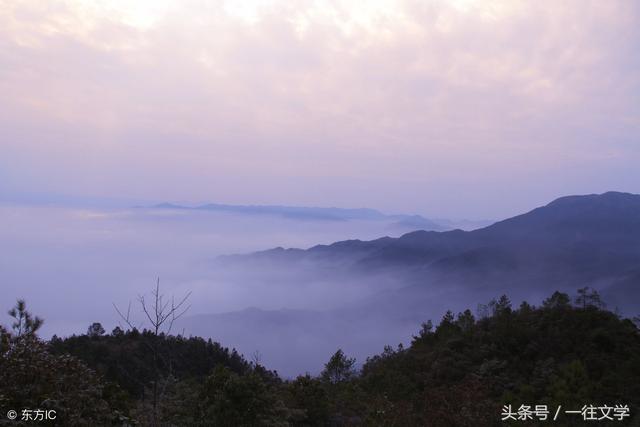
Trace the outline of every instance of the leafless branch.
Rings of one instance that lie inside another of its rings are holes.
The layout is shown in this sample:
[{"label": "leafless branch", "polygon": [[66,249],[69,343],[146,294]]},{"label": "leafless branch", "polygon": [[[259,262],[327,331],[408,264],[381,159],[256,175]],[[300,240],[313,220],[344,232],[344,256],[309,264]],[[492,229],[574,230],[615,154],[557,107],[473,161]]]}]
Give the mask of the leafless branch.
[{"label": "leafless branch", "polygon": [[[126,316],[122,314],[122,313],[115,303],[111,303],[116,311],[120,317],[130,329],[139,329],[141,326],[141,324],[137,327],[133,324],[130,316],[131,308],[131,302],[129,302]],[[121,323],[120,326],[124,326]]]},{"label": "leafless branch", "polygon": [[[152,334],[151,339],[144,339],[143,341],[153,354],[154,378],[152,382],[153,386],[153,425],[157,425],[157,414],[158,402],[164,395],[168,384],[172,377],[172,364],[170,358],[165,358],[161,351],[161,349],[158,339],[161,334],[170,334],[173,327],[174,322],[184,315],[190,308],[187,302],[191,295],[191,292],[187,292],[183,298],[176,304],[173,295],[170,300],[164,300],[164,295],[160,293],[160,279],[157,278],[155,288],[151,291],[152,301],[146,300],[144,295],[139,295],[138,299],[141,309],[150,325]],[[132,323],[130,316],[131,306],[131,302],[129,302],[126,317],[122,312],[114,303],[115,310],[124,321],[132,329],[136,329]],[[161,363],[169,369],[165,376],[160,374]],[[162,377],[166,377],[164,381],[160,381]]]}]

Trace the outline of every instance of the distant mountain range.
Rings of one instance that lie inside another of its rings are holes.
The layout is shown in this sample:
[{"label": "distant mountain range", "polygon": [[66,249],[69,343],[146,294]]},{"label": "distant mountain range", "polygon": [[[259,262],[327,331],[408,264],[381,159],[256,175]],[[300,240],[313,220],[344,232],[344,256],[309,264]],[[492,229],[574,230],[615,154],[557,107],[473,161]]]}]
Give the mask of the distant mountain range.
[{"label": "distant mountain range", "polygon": [[446,220],[431,220],[419,215],[395,214],[386,214],[374,209],[364,208],[351,209],[347,208],[323,207],[304,207],[269,205],[234,205],[210,203],[193,207],[169,203],[162,203],[150,207],[156,209],[190,210],[219,212],[246,215],[264,215],[279,216],[290,219],[297,220],[338,221],[360,220],[375,221],[388,221],[395,228],[409,230],[423,230],[442,231],[457,228],[476,228],[487,225],[489,221],[472,221],[462,220],[458,221]]},{"label": "distant mountain range", "polygon": [[249,262],[266,259],[283,265],[305,261],[312,261],[327,264],[338,263],[352,272],[369,274],[391,269],[421,279],[425,274],[436,275],[439,280],[492,284],[507,283],[512,288],[528,282],[525,277],[540,279],[549,286],[590,284],[610,287],[613,279],[635,274],[640,270],[640,196],[626,193],[611,192],[600,195],[576,196],[563,197],[530,212],[472,231],[453,230],[444,232],[426,231],[415,231],[396,238],[385,237],[371,241],[350,240],[315,246],[307,250],[279,248],[233,258],[237,262]]},{"label": "distant mountain range", "polygon": [[[356,279],[374,285],[380,280],[395,282],[396,286],[384,288],[357,301],[350,301],[323,314],[288,312],[286,318],[293,322],[297,332],[288,338],[294,340],[302,327],[309,336],[333,337],[334,343],[360,342],[354,352],[364,354],[374,347],[393,343],[394,336],[408,337],[421,321],[439,316],[447,309],[458,310],[506,294],[517,304],[522,300],[537,301],[557,290],[574,293],[577,288],[590,286],[598,290],[611,308],[618,308],[626,315],[640,315],[640,195],[614,192],[597,195],[563,197],[529,212],[474,231],[415,231],[396,238],[385,237],[370,241],[351,240],[316,246],[307,250],[278,248],[251,254],[219,258],[218,266],[237,271],[267,271],[284,271],[304,266],[310,276],[321,274],[325,282],[347,283]],[[271,324],[284,315],[280,311],[255,310],[249,315],[237,315],[228,323],[229,315],[212,315],[209,322],[201,322],[198,333],[220,334],[223,326],[229,331]],[[263,344],[268,345],[269,339],[279,339],[266,331]]]}]

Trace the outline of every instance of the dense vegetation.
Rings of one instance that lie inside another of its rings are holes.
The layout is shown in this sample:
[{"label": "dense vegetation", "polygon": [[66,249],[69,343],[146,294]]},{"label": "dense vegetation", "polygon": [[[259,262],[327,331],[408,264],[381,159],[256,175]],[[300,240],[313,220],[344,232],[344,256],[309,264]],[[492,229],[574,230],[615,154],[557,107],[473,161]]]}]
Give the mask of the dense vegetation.
[{"label": "dense vegetation", "polygon": [[[85,335],[42,341],[35,335],[43,320],[29,314],[22,300],[10,313],[14,319],[11,329],[0,328],[0,409],[4,412],[10,408],[56,408],[58,425],[293,426],[457,426],[535,425],[535,421],[500,421],[503,405],[540,404],[578,410],[584,405],[629,405],[631,415],[624,422],[608,421],[612,425],[638,425],[640,405],[640,332],[635,323],[606,310],[597,293],[582,288],[573,304],[567,294],[556,292],[538,308],[523,302],[516,310],[505,296],[479,308],[478,312],[447,313],[436,327],[426,321],[408,347],[386,347],[382,353],[370,358],[357,371],[355,361],[338,349],[318,377],[307,375],[286,381],[261,366],[258,359],[249,363],[244,357],[208,340],[117,328],[108,335],[99,324],[92,324]],[[581,416],[564,416],[554,425],[583,425]],[[152,388],[159,390],[155,400]]]}]

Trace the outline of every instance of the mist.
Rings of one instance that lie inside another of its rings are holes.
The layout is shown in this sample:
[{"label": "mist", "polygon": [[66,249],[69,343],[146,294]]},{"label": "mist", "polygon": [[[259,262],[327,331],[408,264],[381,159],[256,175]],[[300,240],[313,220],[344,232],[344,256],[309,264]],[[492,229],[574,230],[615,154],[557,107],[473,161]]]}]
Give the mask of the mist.
[{"label": "mist", "polygon": [[[340,219],[341,210],[333,211],[337,216],[318,216],[319,207],[291,216],[292,208],[263,209],[255,207],[232,213],[170,205],[101,208],[58,205],[3,204],[0,208],[0,280],[7,310],[18,298],[25,298],[32,312],[46,319],[42,337],[82,334],[92,322],[101,322],[108,332],[117,325],[126,328],[114,305],[125,313],[131,304],[131,323],[139,328],[148,327],[138,302],[139,295],[149,295],[159,277],[162,294],[167,298],[190,294],[188,312],[176,323],[172,333],[210,338],[249,357],[258,355],[261,362],[288,378],[306,372],[316,374],[338,347],[362,362],[388,345],[408,344],[422,323],[430,319],[437,323],[447,309],[457,313],[507,293],[515,305],[525,300],[537,305],[556,289],[571,294],[586,283],[602,291],[605,297],[624,313],[631,314],[635,293],[627,291],[625,302],[618,297],[637,277],[627,262],[637,256],[636,241],[626,233],[617,238],[620,256],[599,250],[606,244],[593,229],[615,234],[628,218],[607,210],[611,203],[638,204],[634,196],[620,192],[579,198],[587,203],[596,200],[613,220],[604,224],[597,215],[594,229],[581,219],[572,232],[564,222],[537,230],[545,211],[556,210],[564,217],[583,216],[582,208],[575,209],[570,197],[520,216],[469,232],[410,232],[402,215],[387,216],[371,211],[354,211],[377,219]],[[581,252],[575,250],[574,236],[586,235]]]},{"label": "mist", "polygon": [[[279,246],[300,248],[347,239],[372,239],[387,235],[397,236],[405,232],[387,221],[357,220],[344,221],[300,220],[274,216],[237,215],[212,212],[138,208],[112,208],[108,209],[6,204],[0,206],[0,280],[3,284],[4,306],[7,310],[17,298],[25,298],[32,311],[45,319],[43,337],[83,333],[91,322],[101,322],[108,331],[120,322],[112,304],[126,308],[131,300],[138,321],[143,321],[136,309],[137,296],[149,293],[159,276],[163,294],[180,296],[192,291],[190,316],[229,312],[251,308],[266,310],[329,310],[357,301],[397,283],[382,277],[373,282],[344,278],[337,282],[318,265],[300,265],[287,269],[264,263],[249,270],[243,267],[235,268],[218,256],[254,252]],[[253,334],[244,340],[252,340]]]}]

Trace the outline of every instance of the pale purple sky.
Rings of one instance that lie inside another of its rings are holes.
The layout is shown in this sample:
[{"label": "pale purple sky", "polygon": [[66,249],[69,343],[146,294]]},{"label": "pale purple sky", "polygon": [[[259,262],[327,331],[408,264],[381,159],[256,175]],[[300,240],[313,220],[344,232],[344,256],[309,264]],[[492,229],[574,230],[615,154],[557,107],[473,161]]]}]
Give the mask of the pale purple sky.
[{"label": "pale purple sky", "polygon": [[613,190],[640,192],[640,3],[629,1],[493,1],[485,0],[413,1],[239,1],[217,2],[178,0],[79,1],[0,1],[0,198],[31,194],[163,200],[354,207],[367,206],[391,212],[415,212],[437,217],[501,218],[522,212],[562,195]]}]

